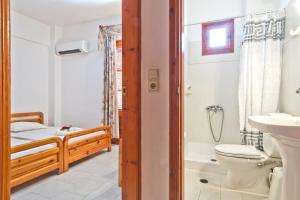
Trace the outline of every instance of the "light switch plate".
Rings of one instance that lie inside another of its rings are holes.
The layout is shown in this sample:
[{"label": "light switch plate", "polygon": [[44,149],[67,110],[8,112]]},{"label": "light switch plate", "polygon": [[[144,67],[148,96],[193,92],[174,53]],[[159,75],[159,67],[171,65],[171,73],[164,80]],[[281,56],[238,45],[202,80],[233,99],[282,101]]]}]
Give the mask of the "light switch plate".
[{"label": "light switch plate", "polygon": [[148,75],[148,91],[151,93],[160,91],[159,90],[159,86],[160,88],[159,82],[160,84],[159,78],[160,80],[159,73],[159,69],[155,68],[151,68],[150,70],[149,68]]}]

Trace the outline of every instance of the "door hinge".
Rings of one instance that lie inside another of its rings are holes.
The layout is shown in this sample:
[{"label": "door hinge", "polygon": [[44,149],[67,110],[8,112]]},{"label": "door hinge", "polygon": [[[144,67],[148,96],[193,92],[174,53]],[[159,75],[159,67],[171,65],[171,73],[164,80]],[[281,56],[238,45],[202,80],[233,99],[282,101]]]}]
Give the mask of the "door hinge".
[{"label": "door hinge", "polygon": [[127,110],[128,108],[127,102],[128,98],[127,100],[128,96],[127,98],[127,91],[128,93],[127,89],[127,85],[124,84],[122,87],[122,108],[123,110]]},{"label": "door hinge", "polygon": [[127,87],[128,86],[124,85],[122,87],[122,95],[125,97],[127,94]]},{"label": "door hinge", "polygon": [[178,87],[177,89],[177,93],[180,97],[181,93],[181,87]]}]

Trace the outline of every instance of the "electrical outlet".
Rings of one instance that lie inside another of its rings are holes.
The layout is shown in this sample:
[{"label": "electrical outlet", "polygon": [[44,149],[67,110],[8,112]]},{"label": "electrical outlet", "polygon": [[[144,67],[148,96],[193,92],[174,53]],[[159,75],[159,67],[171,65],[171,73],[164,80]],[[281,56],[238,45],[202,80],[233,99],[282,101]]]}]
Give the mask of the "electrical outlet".
[{"label": "electrical outlet", "polygon": [[155,68],[151,68],[153,69],[149,69],[148,74],[148,91],[151,93],[160,91],[159,90],[159,82],[160,84],[159,78],[160,80],[159,73],[159,69]]}]

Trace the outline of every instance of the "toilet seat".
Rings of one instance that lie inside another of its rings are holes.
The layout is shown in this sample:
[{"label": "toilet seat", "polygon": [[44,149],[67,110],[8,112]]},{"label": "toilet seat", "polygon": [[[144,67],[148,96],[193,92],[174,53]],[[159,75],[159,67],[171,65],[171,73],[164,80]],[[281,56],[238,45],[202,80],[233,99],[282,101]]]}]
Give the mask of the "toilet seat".
[{"label": "toilet seat", "polygon": [[229,157],[237,158],[248,159],[260,160],[264,158],[263,153],[258,150],[253,146],[247,145],[239,145],[227,144],[223,144],[221,145],[217,145],[215,148],[216,153],[222,156]]}]

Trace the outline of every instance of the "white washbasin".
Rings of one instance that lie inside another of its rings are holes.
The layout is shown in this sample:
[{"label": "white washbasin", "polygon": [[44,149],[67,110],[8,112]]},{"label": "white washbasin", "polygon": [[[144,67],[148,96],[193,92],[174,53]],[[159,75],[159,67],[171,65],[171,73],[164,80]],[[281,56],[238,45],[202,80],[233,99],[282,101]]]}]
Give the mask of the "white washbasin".
[{"label": "white washbasin", "polygon": [[282,195],[281,200],[299,200],[300,196],[300,155],[300,117],[294,117],[290,115],[279,114],[274,116],[273,115],[267,116],[251,116],[248,120],[250,125],[262,132],[267,133],[271,133],[278,142],[281,156],[283,164],[283,170],[284,174],[283,176]]},{"label": "white washbasin", "polygon": [[265,115],[267,116],[253,116],[249,117],[249,124],[262,132],[277,134],[281,136],[288,137],[296,139],[300,139],[300,117],[286,116],[269,116]]}]

